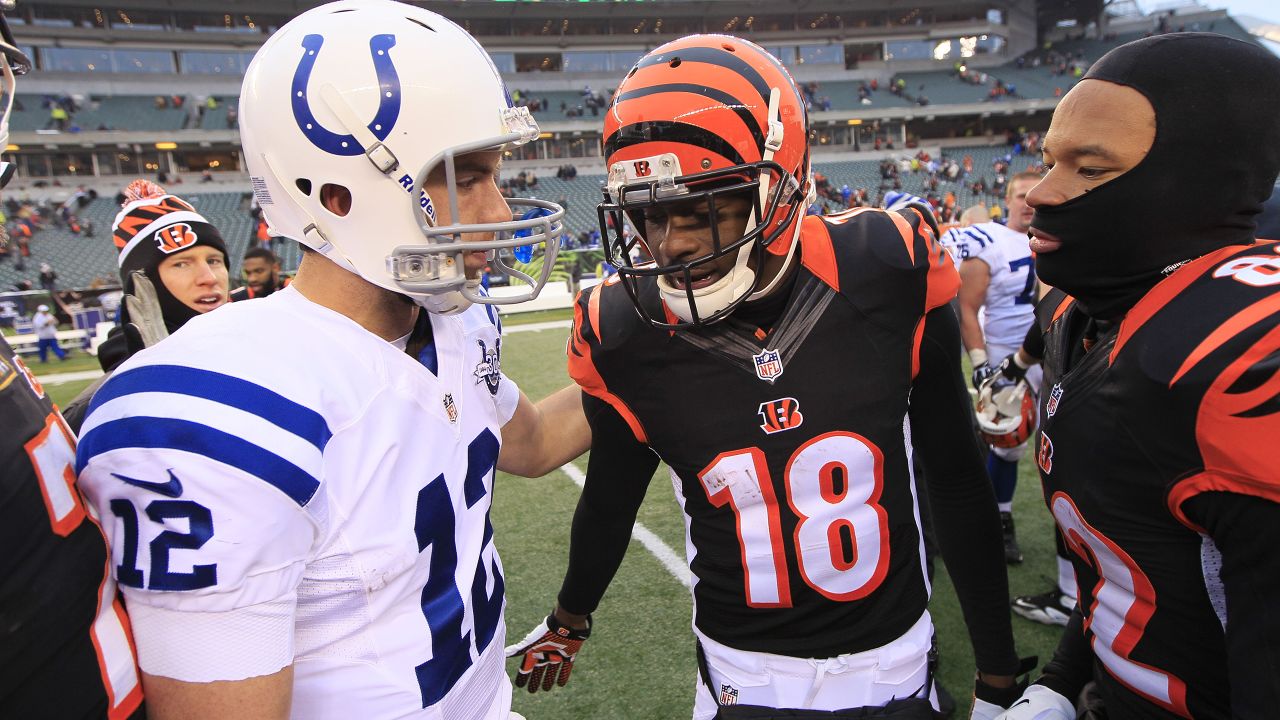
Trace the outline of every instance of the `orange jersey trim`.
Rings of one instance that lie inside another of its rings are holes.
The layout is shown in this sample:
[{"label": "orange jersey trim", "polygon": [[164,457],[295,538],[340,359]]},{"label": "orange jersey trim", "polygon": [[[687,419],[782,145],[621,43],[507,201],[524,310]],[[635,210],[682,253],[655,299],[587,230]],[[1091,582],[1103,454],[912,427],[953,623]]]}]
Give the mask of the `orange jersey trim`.
[{"label": "orange jersey trim", "polygon": [[1179,294],[1203,275],[1224,256],[1240,251],[1240,246],[1228,246],[1196,260],[1183,267],[1156,285],[1144,296],[1138,302],[1122,320],[1117,340],[1109,357],[1109,364],[1114,362],[1120,350],[1140,328]]},{"label": "orange jersey trim", "polygon": [[1175,519],[1193,531],[1206,535],[1206,530],[1185,516],[1182,506],[1185,502],[1198,495],[1207,492],[1227,492],[1260,498],[1276,503],[1280,503],[1280,485],[1264,483],[1250,478],[1236,477],[1212,471],[1207,471],[1179,481],[1168,494],[1167,501],[1168,509]]},{"label": "orange jersey trim", "polygon": [[1219,326],[1195,348],[1169,382],[1170,387],[1177,383],[1182,377],[1209,354],[1241,332],[1273,314],[1280,311],[1280,294],[1273,294],[1256,302],[1237,313]]},{"label": "orange jersey trim", "polygon": [[806,218],[805,222],[812,226],[802,229],[801,260],[804,267],[834,290],[839,292],[839,276],[833,241],[824,222],[816,216],[810,216],[813,220]]},{"label": "orange jersey trim", "polygon": [[[568,370],[570,375],[583,391],[609,404],[625,421],[638,441],[647,445],[647,436],[638,418],[624,401],[608,389],[592,358],[590,345],[582,334],[583,321],[581,304],[576,304],[575,309],[574,325],[568,349]],[[599,318],[599,300],[601,287],[596,289],[588,303],[589,307],[588,313],[596,323]],[[598,325],[593,322],[592,329],[598,334]]]},{"label": "orange jersey trim", "polygon": [[920,357],[922,342],[927,316],[922,316],[917,323],[913,336],[912,349],[911,377],[913,382],[918,375],[920,368]]}]

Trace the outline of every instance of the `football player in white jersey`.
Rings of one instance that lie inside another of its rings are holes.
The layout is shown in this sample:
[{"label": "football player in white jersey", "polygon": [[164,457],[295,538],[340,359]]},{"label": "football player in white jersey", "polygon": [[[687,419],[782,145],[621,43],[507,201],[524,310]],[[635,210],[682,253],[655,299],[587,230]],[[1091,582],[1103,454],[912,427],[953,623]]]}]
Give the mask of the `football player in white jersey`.
[{"label": "football player in white jersey", "polygon": [[[294,283],[273,296],[196,318],[166,340],[126,361],[95,396],[83,429],[76,470],[109,539],[113,572],[127,597],[152,718],[509,718],[511,689],[504,670],[504,581],[488,516],[495,468],[537,477],[585,450],[590,438],[576,388],[553,395],[535,407],[501,372],[499,321],[477,278],[486,261],[502,264],[494,251],[527,243],[542,246],[552,268],[563,209],[552,203],[524,200],[551,213],[522,222],[496,187],[502,148],[533,141],[540,131],[526,109],[513,107],[491,59],[463,29],[433,12],[387,0],[345,0],[309,10],[281,28],[264,44],[247,70],[240,103],[242,141],[253,190],[274,233],[296,239],[307,248]],[[546,281],[503,268],[530,286],[519,300],[533,297]]]},{"label": "football player in white jersey", "polygon": [[[1040,180],[1038,173],[1027,171],[1015,175],[1009,182],[1006,196],[1007,224],[988,222],[950,230],[942,240],[958,263],[962,283],[958,298],[962,342],[973,364],[973,383],[975,390],[993,371],[989,358],[998,362],[1018,348],[1027,330],[1034,321],[1037,282],[1027,231],[1033,211],[1025,202],[1026,192]],[[1017,544],[1011,513],[1018,461],[1025,450],[1025,444],[1012,448],[993,448],[988,458],[988,470],[993,482],[1004,528],[1006,560],[1011,563],[1021,562],[1022,554]],[[1039,369],[1035,368],[1028,380],[1033,389],[1039,388]]]}]

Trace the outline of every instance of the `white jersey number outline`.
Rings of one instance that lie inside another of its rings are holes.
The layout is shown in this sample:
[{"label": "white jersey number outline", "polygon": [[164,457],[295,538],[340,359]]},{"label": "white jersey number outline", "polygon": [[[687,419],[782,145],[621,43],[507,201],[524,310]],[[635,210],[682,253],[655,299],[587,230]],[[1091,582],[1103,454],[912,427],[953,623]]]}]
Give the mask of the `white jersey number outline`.
[{"label": "white jersey number outline", "polygon": [[1186,684],[1170,673],[1132,659],[1130,655],[1144,633],[1147,624],[1156,611],[1156,599],[1153,585],[1137,564],[1120,546],[1091,526],[1083,517],[1070,497],[1060,491],[1054,493],[1050,502],[1051,509],[1069,548],[1096,571],[1099,581],[1092,590],[1093,603],[1086,613],[1085,627],[1092,632],[1091,645],[1096,656],[1115,679],[1139,695],[1171,712],[1187,718],[1191,717],[1186,702]]},{"label": "white jersey number outline", "polygon": [[[52,531],[60,537],[67,537],[86,521],[92,523],[106,542],[96,521],[87,510],[75,485],[75,441],[60,414],[55,411],[46,416],[44,428],[24,445],[38,481],[47,511]],[[141,687],[131,639],[127,630],[124,611],[116,596],[116,587],[109,570],[110,554],[103,570],[103,578],[98,588],[98,606],[94,622],[89,629],[90,640],[95,648],[104,689],[108,697],[108,720],[116,720],[127,717],[140,703]]]}]

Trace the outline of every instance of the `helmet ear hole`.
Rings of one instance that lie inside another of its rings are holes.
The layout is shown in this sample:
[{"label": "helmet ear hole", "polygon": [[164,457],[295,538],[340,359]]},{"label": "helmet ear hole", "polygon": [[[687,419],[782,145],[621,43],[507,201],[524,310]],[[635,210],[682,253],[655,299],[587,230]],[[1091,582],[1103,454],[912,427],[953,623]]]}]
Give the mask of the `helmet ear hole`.
[{"label": "helmet ear hole", "polygon": [[325,209],[339,217],[344,217],[351,212],[352,205],[352,196],[350,190],[344,186],[330,183],[326,183],[320,189],[320,200]]},{"label": "helmet ear hole", "polygon": [[312,192],[312,184],[310,180],[305,178],[299,178],[295,180],[295,184],[299,191],[301,192],[306,196],[310,197]]}]

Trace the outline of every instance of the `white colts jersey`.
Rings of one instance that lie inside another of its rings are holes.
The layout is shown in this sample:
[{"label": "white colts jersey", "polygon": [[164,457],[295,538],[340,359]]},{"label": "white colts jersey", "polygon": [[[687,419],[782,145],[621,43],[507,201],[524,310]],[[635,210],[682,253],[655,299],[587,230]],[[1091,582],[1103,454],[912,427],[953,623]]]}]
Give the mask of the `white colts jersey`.
[{"label": "white colts jersey", "polygon": [[294,666],[292,714],[294,718],[508,718],[511,689],[504,670],[504,582],[488,516],[501,427],[512,416],[519,393],[498,369],[498,329],[482,305],[453,317],[432,316],[433,340],[423,363],[289,287],[259,301],[234,304],[195,319],[173,336],[124,363],[96,395],[87,418],[77,456],[81,487],[102,520],[112,551],[112,567],[126,596],[143,671],[190,682],[243,679]]},{"label": "white colts jersey", "polygon": [[[1036,278],[1033,259],[1026,234],[1017,232],[994,221],[961,228],[954,228],[945,234],[942,241],[958,264],[969,259],[977,259],[986,263],[990,270],[990,281],[982,310],[982,324],[987,346],[1019,348],[1034,317],[1036,294]],[[1000,356],[991,360],[999,363]]]}]

